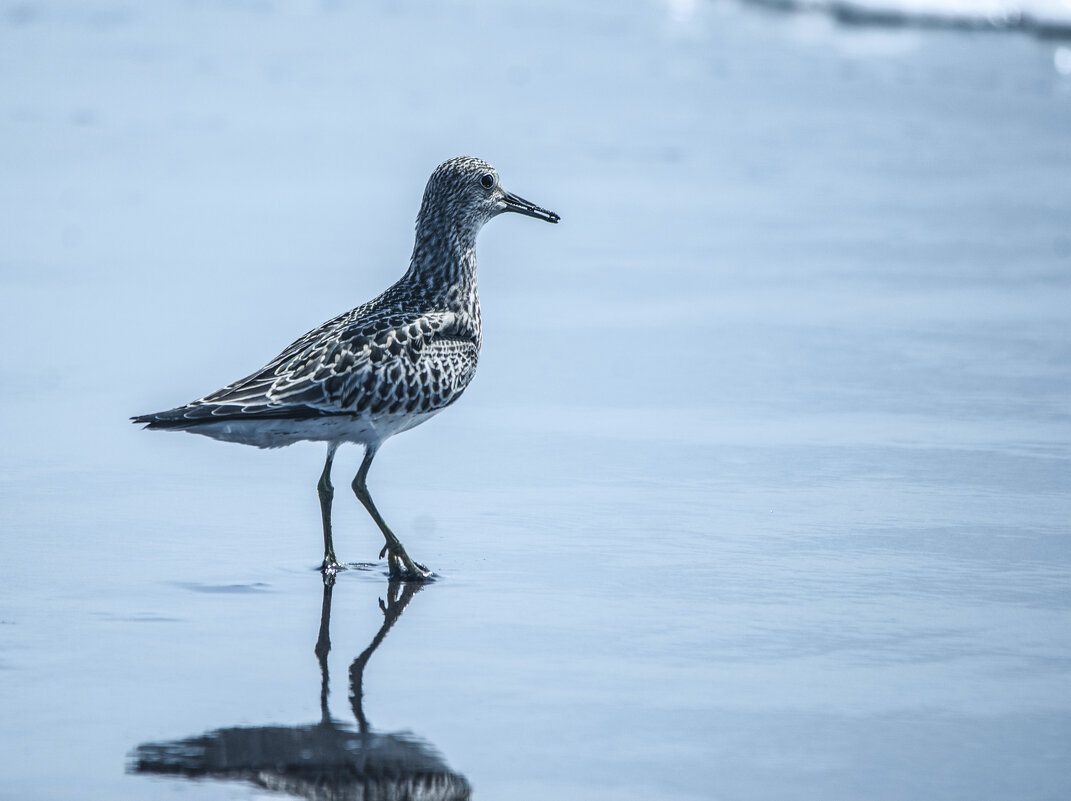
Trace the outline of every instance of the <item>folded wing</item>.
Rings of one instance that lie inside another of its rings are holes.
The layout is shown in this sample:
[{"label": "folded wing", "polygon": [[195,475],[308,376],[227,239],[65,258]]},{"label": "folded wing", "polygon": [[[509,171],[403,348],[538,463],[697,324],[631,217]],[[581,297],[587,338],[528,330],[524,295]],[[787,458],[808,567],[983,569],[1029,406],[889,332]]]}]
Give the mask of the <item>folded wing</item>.
[{"label": "folded wing", "polygon": [[477,348],[474,336],[461,328],[453,312],[408,313],[386,310],[381,313],[366,306],[341,315],[296,341],[261,370],[180,408],[133,418],[151,428],[191,428],[203,423],[232,419],[306,418],[328,415],[378,415],[431,412],[455,402],[471,380],[476,370]]}]

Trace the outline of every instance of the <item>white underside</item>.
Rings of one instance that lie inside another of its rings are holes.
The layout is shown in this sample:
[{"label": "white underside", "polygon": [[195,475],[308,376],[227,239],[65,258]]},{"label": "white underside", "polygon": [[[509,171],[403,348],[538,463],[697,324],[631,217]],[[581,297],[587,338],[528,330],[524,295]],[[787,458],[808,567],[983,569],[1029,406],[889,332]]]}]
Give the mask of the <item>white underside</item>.
[{"label": "white underside", "polygon": [[414,427],[436,414],[436,410],[422,414],[379,415],[374,417],[339,415],[298,420],[272,419],[227,420],[216,423],[205,423],[186,430],[190,433],[208,436],[215,439],[266,448],[284,447],[300,441],[319,441],[338,444],[350,442],[375,447],[391,436]]}]

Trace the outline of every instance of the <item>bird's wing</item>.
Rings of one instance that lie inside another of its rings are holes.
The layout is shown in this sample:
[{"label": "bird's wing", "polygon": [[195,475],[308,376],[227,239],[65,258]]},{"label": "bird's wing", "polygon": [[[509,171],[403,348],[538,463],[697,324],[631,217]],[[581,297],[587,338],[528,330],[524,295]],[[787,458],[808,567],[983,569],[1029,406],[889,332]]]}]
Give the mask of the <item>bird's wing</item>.
[{"label": "bird's wing", "polygon": [[163,426],[186,426],[223,419],[259,417],[306,417],[330,414],[354,414],[421,413],[443,408],[458,398],[474,375],[478,353],[474,338],[460,327],[458,317],[452,312],[415,313],[362,307],[337,317],[294,342],[262,369],[188,405],[137,420]]}]

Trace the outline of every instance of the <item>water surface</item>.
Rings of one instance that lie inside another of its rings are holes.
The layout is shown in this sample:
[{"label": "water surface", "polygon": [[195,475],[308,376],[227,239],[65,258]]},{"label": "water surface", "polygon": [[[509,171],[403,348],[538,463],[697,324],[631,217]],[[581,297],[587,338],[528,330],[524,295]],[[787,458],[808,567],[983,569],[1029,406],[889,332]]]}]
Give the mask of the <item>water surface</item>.
[{"label": "water surface", "polygon": [[[0,451],[0,743],[7,758],[0,798],[258,798],[271,780],[137,771],[139,749],[251,731],[301,741],[327,713],[344,744],[362,733],[349,669],[381,631],[392,594],[381,566],[343,572],[332,589],[330,652],[323,649],[317,480],[324,452],[311,445],[270,452],[133,428],[127,416],[180,404],[248,373],[305,330],[379,292],[404,271],[423,181],[441,159],[470,152],[496,164],[506,187],[563,215],[557,228],[515,217],[490,223],[479,246],[486,343],[477,380],[455,408],[384,447],[369,480],[378,505],[414,555],[442,576],[409,600],[360,673],[368,736],[424,758],[479,799],[1057,799],[1071,792],[1071,500],[1071,238],[1071,84],[1053,65],[1058,44],[1015,35],[841,28],[821,17],[774,14],[729,3],[484,5],[415,3],[380,8],[85,3],[5,6],[0,24],[0,138],[6,157],[0,196],[3,447]],[[356,500],[337,494],[335,548],[349,562],[374,561],[381,542]],[[355,448],[337,456],[335,486],[345,487],[361,456]]]}]

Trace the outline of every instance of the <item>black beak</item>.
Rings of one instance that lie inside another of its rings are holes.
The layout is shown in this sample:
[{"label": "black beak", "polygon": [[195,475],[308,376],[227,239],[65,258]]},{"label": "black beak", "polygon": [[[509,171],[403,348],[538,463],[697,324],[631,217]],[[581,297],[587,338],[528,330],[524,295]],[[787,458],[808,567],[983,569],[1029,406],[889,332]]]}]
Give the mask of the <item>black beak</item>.
[{"label": "black beak", "polygon": [[506,206],[506,211],[516,212],[522,214],[544,220],[551,223],[558,223],[560,219],[560,215],[540,207],[518,196],[508,192],[503,192],[503,200]]}]

